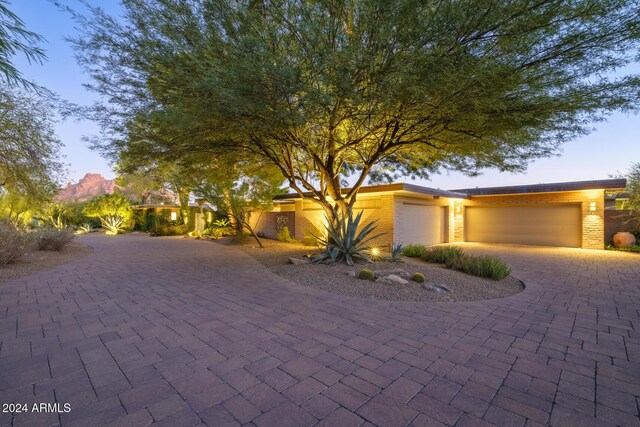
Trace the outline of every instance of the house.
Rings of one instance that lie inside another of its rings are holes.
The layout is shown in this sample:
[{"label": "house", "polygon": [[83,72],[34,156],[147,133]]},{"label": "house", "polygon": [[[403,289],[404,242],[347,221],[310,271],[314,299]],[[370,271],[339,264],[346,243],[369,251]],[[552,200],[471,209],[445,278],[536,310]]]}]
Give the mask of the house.
[{"label": "house", "polygon": [[[155,230],[160,224],[165,226],[178,221],[180,217],[180,205],[171,203],[150,204],[145,204],[132,206],[137,230],[146,231]],[[194,202],[189,202],[189,216],[187,219],[187,226],[190,231],[195,229],[202,231],[210,223],[215,219],[215,210],[210,204],[206,203],[202,205]]]},{"label": "house", "polygon": [[[379,245],[397,242],[405,244],[416,243],[428,245],[450,242],[480,242],[603,249],[610,236],[605,236],[605,198],[622,192],[626,185],[626,179],[601,180],[500,187],[442,190],[404,183],[361,187],[355,207],[355,212],[363,211],[363,222],[377,220],[378,232],[386,233],[378,240]],[[324,212],[319,205],[296,194],[276,196],[274,208],[255,219],[255,229],[271,238],[286,225],[292,236],[299,240],[312,233],[318,234],[325,226]]]}]

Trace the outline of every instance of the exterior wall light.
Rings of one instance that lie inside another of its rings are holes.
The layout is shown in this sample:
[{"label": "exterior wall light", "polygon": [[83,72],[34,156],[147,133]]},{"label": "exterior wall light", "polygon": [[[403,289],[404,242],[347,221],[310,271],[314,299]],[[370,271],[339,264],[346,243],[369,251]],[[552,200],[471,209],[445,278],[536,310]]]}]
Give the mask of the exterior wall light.
[{"label": "exterior wall light", "polygon": [[456,205],[455,207],[455,211],[458,215],[461,211],[461,207],[460,205]]},{"label": "exterior wall light", "polygon": [[589,209],[591,211],[595,211],[596,209],[596,202],[590,202]]},{"label": "exterior wall light", "polygon": [[173,211],[171,213],[171,221],[176,221],[177,219],[177,212]]}]

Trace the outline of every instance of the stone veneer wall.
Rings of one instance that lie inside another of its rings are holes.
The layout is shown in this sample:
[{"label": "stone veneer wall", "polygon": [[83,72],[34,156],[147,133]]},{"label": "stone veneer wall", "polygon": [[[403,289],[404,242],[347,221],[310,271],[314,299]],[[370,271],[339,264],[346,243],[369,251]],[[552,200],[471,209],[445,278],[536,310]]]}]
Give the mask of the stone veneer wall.
[{"label": "stone veneer wall", "polygon": [[[582,248],[591,249],[604,249],[604,190],[584,190],[584,191],[550,193],[543,193],[493,196],[474,196],[470,199],[459,201],[464,205],[461,209],[461,214],[455,216],[455,223],[454,227],[455,241],[464,241],[464,207],[469,206],[507,206],[526,205],[533,206],[537,205],[575,203],[581,205],[582,219]],[[596,202],[596,211],[590,211],[590,202]]]}]

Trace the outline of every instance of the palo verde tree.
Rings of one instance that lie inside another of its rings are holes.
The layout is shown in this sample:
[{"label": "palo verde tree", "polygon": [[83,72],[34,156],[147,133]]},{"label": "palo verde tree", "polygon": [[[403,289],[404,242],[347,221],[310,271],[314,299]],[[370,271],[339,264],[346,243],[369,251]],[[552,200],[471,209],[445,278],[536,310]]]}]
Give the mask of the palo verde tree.
[{"label": "palo verde tree", "polygon": [[202,168],[201,180],[194,190],[196,197],[205,200],[213,205],[217,211],[228,217],[233,227],[239,232],[248,231],[261,248],[264,247],[253,226],[258,222],[261,215],[272,206],[274,196],[284,192],[282,185],[284,180],[279,170],[270,164],[257,164],[246,159],[219,157],[214,162],[210,163]]},{"label": "palo verde tree", "polygon": [[440,169],[453,169],[473,175],[485,168],[522,171],[532,159],[555,154],[563,142],[587,132],[589,123],[605,118],[610,111],[635,109],[639,102],[640,77],[625,72],[625,66],[638,61],[640,30],[640,2],[636,0],[512,0],[447,0],[429,1],[407,0],[280,1],[166,0],[159,2],[125,0],[122,21],[108,16],[96,8],[87,16],[76,15],[86,33],[74,42],[81,62],[93,80],[91,87],[103,97],[93,110],[105,130],[103,149],[115,156],[136,144],[145,144],[161,157],[241,151],[265,159],[280,171],[293,191],[322,205],[330,219],[352,211],[360,187],[366,182],[390,180],[398,176],[425,177]]}]

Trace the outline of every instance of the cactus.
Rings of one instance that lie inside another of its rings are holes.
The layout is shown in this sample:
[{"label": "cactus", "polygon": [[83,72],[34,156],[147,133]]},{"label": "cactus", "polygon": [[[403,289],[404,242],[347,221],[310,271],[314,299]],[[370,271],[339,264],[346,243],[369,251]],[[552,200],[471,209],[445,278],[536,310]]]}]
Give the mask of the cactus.
[{"label": "cactus", "polygon": [[417,272],[411,276],[411,281],[413,281],[419,283],[424,283],[426,279],[425,275],[421,273]]},{"label": "cactus", "polygon": [[367,269],[362,269],[359,273],[358,275],[358,279],[366,280],[370,280],[371,281],[375,280],[375,273],[371,270]]}]

